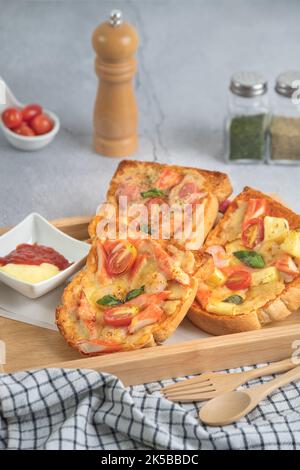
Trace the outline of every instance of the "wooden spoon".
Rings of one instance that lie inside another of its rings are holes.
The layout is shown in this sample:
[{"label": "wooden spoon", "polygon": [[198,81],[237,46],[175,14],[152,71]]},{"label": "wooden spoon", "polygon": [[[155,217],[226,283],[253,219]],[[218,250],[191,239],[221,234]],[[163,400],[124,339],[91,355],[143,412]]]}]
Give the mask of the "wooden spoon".
[{"label": "wooden spoon", "polygon": [[239,420],[255,408],[258,404],[261,401],[275,390],[282,386],[294,381],[300,378],[300,366],[295,368],[271,381],[267,382],[266,384],[254,386],[248,389],[237,391],[227,392],[207,402],[201,409],[199,413],[199,417],[203,423],[205,423],[211,426],[222,426],[230,424]]}]

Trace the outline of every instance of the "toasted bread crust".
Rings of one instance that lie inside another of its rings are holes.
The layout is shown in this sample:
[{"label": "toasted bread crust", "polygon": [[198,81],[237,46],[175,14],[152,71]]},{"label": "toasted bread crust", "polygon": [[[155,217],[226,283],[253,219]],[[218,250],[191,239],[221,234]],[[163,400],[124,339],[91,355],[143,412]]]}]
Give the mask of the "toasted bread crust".
[{"label": "toasted bread crust", "polygon": [[205,178],[209,186],[212,193],[216,196],[219,201],[223,201],[225,199],[230,195],[232,191],[232,187],[229,179],[227,174],[220,172],[201,169],[196,168],[192,167],[186,167],[175,165],[171,165],[163,164],[155,162],[144,162],[132,160],[122,160],[119,164],[114,174],[109,187],[107,194],[107,199],[109,199],[109,196],[115,194],[115,188],[114,184],[117,176],[121,176],[129,167],[135,169],[140,167],[147,168],[156,167],[162,170],[166,167],[172,169],[182,172],[183,169],[192,171],[197,173]]},{"label": "toasted bread crust", "polygon": [[187,315],[190,321],[196,326],[202,330],[213,335],[222,335],[235,333],[245,331],[256,330],[261,328],[261,324],[255,311],[248,314],[235,316],[217,315],[213,315],[202,309],[198,303],[194,302]]},{"label": "toasted bread crust", "polygon": [[[204,208],[204,225],[203,229],[204,241],[214,224],[218,214],[218,209],[219,205],[218,200],[215,195],[211,194],[208,194]],[[102,218],[100,215],[95,215],[91,221],[88,228],[89,234],[92,240],[96,236],[97,230],[97,226]],[[172,243],[176,244],[176,240],[172,238]]]},{"label": "toasted bread crust", "polygon": [[[271,322],[280,321],[284,319],[295,311],[300,307],[300,277],[287,284],[283,292],[275,299],[268,302],[262,307],[256,310],[246,314],[234,316],[218,315],[209,313],[202,308],[198,302],[194,302],[187,316],[191,322],[206,332],[216,335],[227,334],[258,329]],[[269,215],[277,217],[282,217],[287,219],[291,229],[296,229],[300,228],[300,215],[296,214],[291,210],[272,198],[259,191],[253,189],[249,187],[245,187],[243,191],[234,199],[233,204],[226,212],[223,218],[219,223],[211,232],[206,241],[206,245],[217,243],[221,236],[224,236],[223,226],[230,218],[235,209],[236,205],[239,201],[247,201],[251,198],[267,198]]]},{"label": "toasted bread crust", "polygon": [[232,215],[235,210],[236,205],[241,201],[247,201],[251,198],[262,198],[266,199],[269,203],[268,207],[270,216],[282,217],[287,219],[289,223],[290,229],[295,229],[300,227],[300,215],[296,214],[290,209],[279,202],[273,199],[269,196],[261,192],[250,187],[245,187],[243,191],[238,195],[236,196],[231,205],[227,210],[224,216],[218,224],[214,228],[210,233],[206,241],[207,244],[212,244],[217,243],[223,230],[224,224],[230,219]]},{"label": "toasted bread crust", "polygon": [[159,344],[165,341],[174,332],[185,316],[191,305],[194,300],[197,291],[198,285],[198,280],[195,278],[191,278],[191,292],[186,298],[177,313],[168,321],[164,321],[159,327],[153,334],[153,337],[156,344]]},{"label": "toasted bread crust", "polygon": [[[64,291],[61,303],[56,309],[56,323],[60,332],[68,344],[75,349],[77,349],[83,356],[92,356],[99,355],[99,353],[94,353],[84,354],[77,346],[77,338],[71,334],[70,329],[68,326],[68,319],[71,311],[78,304],[82,288],[82,282],[86,269],[83,269],[78,273],[68,285]],[[153,346],[155,342],[152,334],[151,333],[144,336],[141,341],[135,344],[125,344],[122,350],[128,351],[145,347]]]},{"label": "toasted bread crust", "polygon": [[[78,338],[74,335],[69,323],[70,316],[75,315],[83,287],[84,279],[88,272],[94,273],[97,269],[94,246],[92,246],[88,256],[86,267],[76,274],[72,280],[64,290],[61,303],[56,310],[56,323],[60,332],[70,346],[76,349],[85,356],[92,356],[99,355],[99,353],[83,353],[77,345]],[[147,330],[143,336],[137,335],[134,337],[134,341],[126,342],[126,338],[122,345],[122,351],[129,351],[146,347],[152,347],[165,341],[174,331],[185,316],[191,305],[194,300],[197,291],[198,283],[197,278],[191,276],[190,288],[186,296],[182,298],[175,312],[171,316],[167,316],[159,322],[147,327]]]},{"label": "toasted bread crust", "polygon": [[[215,221],[218,211],[218,203],[226,199],[232,192],[232,187],[229,178],[225,173],[214,171],[204,170],[196,168],[162,164],[154,162],[145,162],[130,160],[122,160],[119,164],[111,180],[107,193],[107,201],[113,203],[115,199],[115,195],[119,181],[128,169],[130,169],[151,168],[155,167],[162,171],[165,167],[181,172],[184,170],[190,170],[197,173],[205,179],[209,192],[211,193],[210,202],[207,206],[205,217],[207,217],[205,224],[205,237]],[[89,228],[89,234],[92,239],[96,234],[96,228],[100,217],[95,216],[90,223]]]}]

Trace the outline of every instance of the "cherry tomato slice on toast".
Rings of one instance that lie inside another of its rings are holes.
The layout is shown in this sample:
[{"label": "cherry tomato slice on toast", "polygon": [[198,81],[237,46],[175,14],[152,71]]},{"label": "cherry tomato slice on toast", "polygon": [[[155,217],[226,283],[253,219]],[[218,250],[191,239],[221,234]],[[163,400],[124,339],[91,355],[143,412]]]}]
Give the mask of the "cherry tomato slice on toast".
[{"label": "cherry tomato slice on toast", "polygon": [[250,286],[251,282],[251,275],[249,271],[243,270],[237,270],[231,274],[225,283],[225,286],[229,289],[234,291],[246,289]]}]

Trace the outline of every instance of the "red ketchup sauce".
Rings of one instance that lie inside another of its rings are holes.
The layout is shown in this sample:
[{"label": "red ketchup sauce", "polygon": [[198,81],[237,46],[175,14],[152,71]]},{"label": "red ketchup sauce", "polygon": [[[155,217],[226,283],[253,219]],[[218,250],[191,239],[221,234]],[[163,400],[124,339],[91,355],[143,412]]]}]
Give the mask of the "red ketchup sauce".
[{"label": "red ketchup sauce", "polygon": [[52,248],[41,245],[35,244],[20,244],[12,252],[5,256],[0,258],[0,266],[4,266],[8,264],[40,265],[43,263],[48,263],[56,266],[59,270],[63,270],[70,266],[71,264],[66,258]]}]

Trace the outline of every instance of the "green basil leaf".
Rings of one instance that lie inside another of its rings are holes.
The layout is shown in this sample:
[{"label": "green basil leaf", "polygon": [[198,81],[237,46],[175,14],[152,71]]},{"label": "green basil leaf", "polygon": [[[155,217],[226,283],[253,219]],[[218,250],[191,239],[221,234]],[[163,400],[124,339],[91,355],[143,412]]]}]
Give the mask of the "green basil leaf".
[{"label": "green basil leaf", "polygon": [[141,286],[140,288],[134,289],[128,292],[125,299],[125,303],[127,301],[129,301],[135,298],[141,294],[144,293],[145,286]]},{"label": "green basil leaf", "polygon": [[153,188],[151,189],[140,193],[143,198],[154,197],[166,197],[166,196],[165,192],[161,190],[156,188]]},{"label": "green basil leaf", "polygon": [[243,299],[240,295],[234,294],[236,295],[232,295],[223,300],[223,302],[232,303],[237,305],[242,304],[244,300]]},{"label": "green basil leaf", "polygon": [[237,251],[233,253],[236,258],[246,265],[253,268],[263,268],[265,267],[265,263],[263,257],[258,253],[254,251],[242,250],[241,251]]},{"label": "green basil leaf", "polygon": [[122,303],[119,299],[112,295],[108,294],[99,299],[98,299],[96,303],[99,305],[111,306],[118,305]]}]

